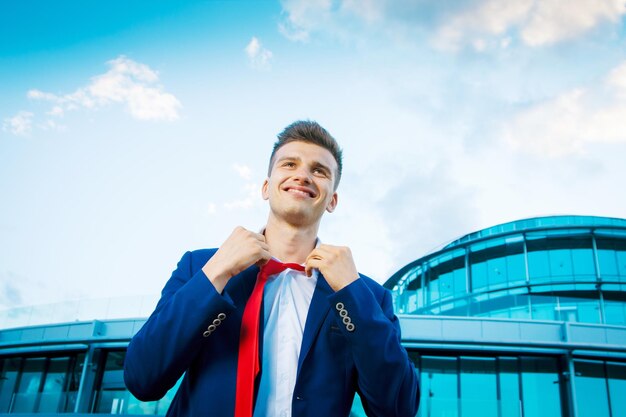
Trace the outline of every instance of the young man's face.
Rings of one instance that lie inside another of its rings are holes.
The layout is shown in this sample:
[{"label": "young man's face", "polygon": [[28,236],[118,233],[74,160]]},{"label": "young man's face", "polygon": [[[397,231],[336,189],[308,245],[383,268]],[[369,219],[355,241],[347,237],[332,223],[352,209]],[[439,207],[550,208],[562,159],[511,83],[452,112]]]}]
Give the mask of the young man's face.
[{"label": "young man's face", "polygon": [[308,225],[319,221],[325,210],[331,212],[335,209],[337,202],[337,194],[334,190],[334,184],[336,180],[337,163],[331,153],[326,149],[320,146],[306,142],[297,141],[284,144],[275,154],[269,178],[265,180],[262,190],[263,198],[269,201],[271,210],[274,215],[296,225]]}]

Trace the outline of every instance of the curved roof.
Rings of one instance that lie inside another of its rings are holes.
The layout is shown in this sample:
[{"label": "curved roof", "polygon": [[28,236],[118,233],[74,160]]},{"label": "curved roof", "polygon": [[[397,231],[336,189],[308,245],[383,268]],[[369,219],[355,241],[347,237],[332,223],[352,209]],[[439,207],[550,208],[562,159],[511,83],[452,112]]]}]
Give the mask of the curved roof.
[{"label": "curved roof", "polygon": [[556,215],[554,216],[546,216],[517,220],[497,225],[464,235],[439,249],[416,260],[406,265],[396,272],[385,282],[384,286],[389,289],[393,288],[401,277],[410,269],[416,265],[443,252],[459,247],[463,247],[471,243],[500,236],[523,232],[552,229],[560,229],[565,228],[569,229],[576,228],[600,229],[603,228],[624,230],[624,238],[626,238],[626,219],[594,216],[568,215]]}]

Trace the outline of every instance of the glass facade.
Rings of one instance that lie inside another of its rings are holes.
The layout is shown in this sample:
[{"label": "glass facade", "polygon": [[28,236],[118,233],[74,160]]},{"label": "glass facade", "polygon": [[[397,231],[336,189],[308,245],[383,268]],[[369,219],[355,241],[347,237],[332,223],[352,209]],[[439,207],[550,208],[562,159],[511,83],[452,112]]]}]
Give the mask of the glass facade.
[{"label": "glass facade", "polygon": [[396,309],[398,313],[565,321],[619,325],[626,325],[626,220],[581,216],[556,216],[513,222],[470,234],[452,243],[441,250],[418,260],[393,275],[385,285],[392,290]]},{"label": "glass facade", "polygon": [[11,357],[0,358],[0,413],[52,413],[73,412],[76,401],[78,389],[84,361],[85,353],[76,353],[63,356]]},{"label": "glass facade", "polygon": [[[47,413],[51,414],[76,412],[77,396],[81,381],[86,354],[82,352],[55,356],[40,356],[0,357],[0,413]],[[97,349],[93,355],[90,368],[95,372],[93,390],[89,393],[87,412],[98,414],[164,415],[175,394],[178,384],[161,400],[152,402],[140,402],[126,389],[123,379],[123,364],[126,350],[103,350]]]}]

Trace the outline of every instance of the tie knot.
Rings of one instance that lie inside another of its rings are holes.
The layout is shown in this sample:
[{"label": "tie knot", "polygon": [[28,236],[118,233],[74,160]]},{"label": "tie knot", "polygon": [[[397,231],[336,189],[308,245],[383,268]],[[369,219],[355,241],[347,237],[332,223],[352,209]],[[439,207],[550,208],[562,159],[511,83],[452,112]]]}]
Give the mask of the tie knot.
[{"label": "tie knot", "polygon": [[305,270],[303,266],[299,264],[293,263],[282,263],[272,258],[266,264],[261,267],[260,272],[265,278],[279,273],[287,269],[291,269],[301,271]]}]

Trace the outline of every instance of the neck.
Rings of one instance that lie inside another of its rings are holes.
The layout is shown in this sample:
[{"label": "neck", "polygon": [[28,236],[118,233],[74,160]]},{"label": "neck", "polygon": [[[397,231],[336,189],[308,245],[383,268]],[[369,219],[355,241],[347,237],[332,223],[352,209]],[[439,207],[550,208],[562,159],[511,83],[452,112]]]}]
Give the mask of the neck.
[{"label": "neck", "polygon": [[319,222],[310,226],[293,225],[278,219],[270,214],[265,230],[265,239],[270,249],[271,255],[283,262],[288,263],[295,263],[302,264],[310,253],[315,247],[319,225]]}]

